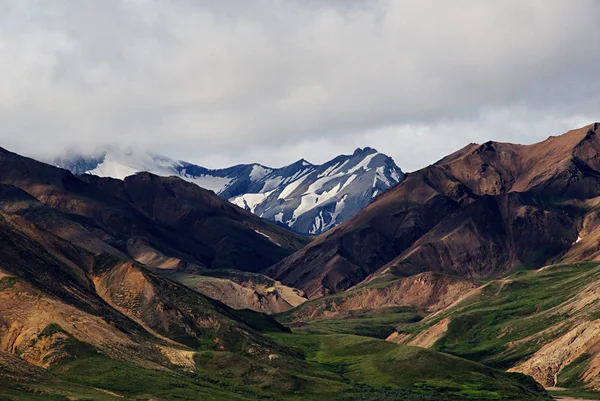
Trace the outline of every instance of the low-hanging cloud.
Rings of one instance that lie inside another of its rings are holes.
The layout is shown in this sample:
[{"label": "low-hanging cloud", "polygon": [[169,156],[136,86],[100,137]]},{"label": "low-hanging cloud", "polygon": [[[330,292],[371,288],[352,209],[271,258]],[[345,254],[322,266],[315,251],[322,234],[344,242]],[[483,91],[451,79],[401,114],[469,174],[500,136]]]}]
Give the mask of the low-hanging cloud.
[{"label": "low-hanging cloud", "polygon": [[481,142],[489,139],[533,142],[595,120],[600,103],[600,35],[597,31],[600,4],[592,0],[462,1],[207,1],[104,0],[100,1],[0,1],[0,146],[45,159],[71,149],[87,153],[105,144],[140,147],[212,167],[256,161],[277,167],[303,157],[316,163],[359,146],[371,146],[392,156],[402,168],[411,170],[425,165],[470,142]]}]

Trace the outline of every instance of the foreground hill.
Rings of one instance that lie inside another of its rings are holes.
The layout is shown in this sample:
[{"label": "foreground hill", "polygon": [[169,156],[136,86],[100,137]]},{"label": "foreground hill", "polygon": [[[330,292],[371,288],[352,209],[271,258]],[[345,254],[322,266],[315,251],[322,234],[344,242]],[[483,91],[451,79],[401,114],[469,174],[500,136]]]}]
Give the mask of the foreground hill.
[{"label": "foreground hill", "polygon": [[77,174],[85,173],[103,177],[122,179],[140,172],[148,172],[161,176],[176,176],[212,191],[260,217],[282,225],[304,235],[320,234],[348,219],[371,202],[373,198],[394,186],[403,179],[404,174],[391,158],[370,148],[358,149],[351,155],[341,155],[321,165],[314,165],[303,159],[282,168],[271,168],[259,164],[239,165],[223,169],[209,169],[182,161],[177,161],[158,155],[137,151],[107,150],[97,157],[78,156],[57,160],[53,164],[66,168]]},{"label": "foreground hill", "polygon": [[[600,132],[596,123],[532,145],[519,145],[491,142],[480,145],[472,144],[421,170],[408,174],[404,181],[378,198],[349,221],[322,235],[305,247],[267,270],[267,274],[283,283],[304,290],[310,298],[347,289],[367,279],[371,280],[385,275],[402,276],[431,271],[473,278],[486,278],[501,275],[518,266],[539,267],[569,251],[574,245],[585,221],[587,231],[593,230],[596,213],[591,210],[596,197],[600,196]],[[598,251],[597,245],[591,240],[581,252],[570,252],[571,260],[584,260]]]}]

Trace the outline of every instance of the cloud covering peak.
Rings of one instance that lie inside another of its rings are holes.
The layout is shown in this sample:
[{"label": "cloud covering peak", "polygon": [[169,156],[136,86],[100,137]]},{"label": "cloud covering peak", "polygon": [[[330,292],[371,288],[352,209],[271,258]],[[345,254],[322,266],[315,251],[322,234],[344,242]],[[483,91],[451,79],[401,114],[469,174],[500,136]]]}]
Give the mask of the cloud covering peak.
[{"label": "cloud covering peak", "polygon": [[211,167],[252,161],[277,166],[302,157],[317,163],[358,147],[371,146],[390,154],[405,171],[418,168],[467,143],[493,139],[528,143],[598,119],[600,100],[600,42],[597,31],[600,3],[589,0],[471,1],[446,2],[430,1],[195,1],[111,0],[78,2],[53,0],[0,2],[0,146],[37,157],[53,156],[69,148],[89,153],[99,146],[118,145],[144,148]]}]

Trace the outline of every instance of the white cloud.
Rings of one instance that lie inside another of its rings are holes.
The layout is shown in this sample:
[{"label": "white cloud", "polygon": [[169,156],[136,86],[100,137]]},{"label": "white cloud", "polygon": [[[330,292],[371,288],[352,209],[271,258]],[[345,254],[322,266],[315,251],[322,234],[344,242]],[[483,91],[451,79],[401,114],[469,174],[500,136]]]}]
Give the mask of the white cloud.
[{"label": "white cloud", "polygon": [[0,145],[41,158],[70,147],[88,151],[99,145],[119,143],[147,148],[212,167],[255,161],[276,166],[304,157],[317,163],[358,146],[371,146],[394,157],[408,171],[425,165],[466,144],[491,139],[532,142],[595,119],[600,103],[600,44],[596,27],[600,11],[598,2],[578,0],[500,1],[374,1],[368,2],[264,1],[49,1],[0,1]]}]

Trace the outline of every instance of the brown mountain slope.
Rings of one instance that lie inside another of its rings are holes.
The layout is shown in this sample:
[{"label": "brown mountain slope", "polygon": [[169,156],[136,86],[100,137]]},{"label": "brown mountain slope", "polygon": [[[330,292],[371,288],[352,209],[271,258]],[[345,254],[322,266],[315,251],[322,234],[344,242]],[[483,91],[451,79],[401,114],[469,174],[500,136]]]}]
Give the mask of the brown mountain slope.
[{"label": "brown mountain slope", "polygon": [[269,314],[284,312],[307,301],[302,291],[284,285],[263,275],[259,274],[227,270],[227,271],[216,270],[199,275],[180,273],[176,273],[170,277],[211,298],[218,300],[235,309],[248,309]]},{"label": "brown mountain slope", "polygon": [[469,280],[461,279],[437,273],[425,272],[413,276],[397,279],[387,283],[380,283],[375,286],[363,286],[347,292],[314,300],[287,312],[285,316],[286,321],[293,322],[303,322],[313,319],[332,319],[347,318],[352,312],[361,311],[365,312],[400,306],[409,306],[436,311],[447,307],[475,288],[479,287],[479,283]]},{"label": "brown mountain slope", "polygon": [[131,177],[125,182],[89,176],[75,177],[69,172],[0,149],[0,206],[3,210],[20,215],[46,229],[95,253],[107,252],[119,257],[128,256],[146,263],[152,262],[158,268],[164,267],[189,269],[224,267],[255,271],[274,263],[305,244],[305,239],[262,220],[220,199],[211,192],[175,178],[160,178],[146,173]]},{"label": "brown mountain slope", "polygon": [[576,221],[569,211],[526,193],[512,192],[497,196],[483,196],[444,219],[418,240],[407,250],[383,267],[381,271],[389,270],[400,275],[417,273],[425,267],[431,270],[468,277],[482,278],[495,276],[504,273],[512,267],[520,265],[538,266],[570,247],[576,237]]},{"label": "brown mountain slope", "polygon": [[[93,255],[31,224],[20,217],[0,213],[0,350],[14,354],[35,365],[47,367],[80,354],[93,355],[98,352],[113,358],[126,358],[146,366],[169,366],[173,362],[170,357],[189,347],[193,350],[225,350],[245,353],[244,347],[253,344],[259,348],[271,344],[247,324],[247,316],[241,319],[229,308],[183,286],[156,275],[133,263],[121,260],[109,255]],[[261,320],[276,327],[277,323],[257,313],[251,318],[257,322]]]},{"label": "brown mountain slope", "polygon": [[578,228],[588,210],[581,203],[565,202],[570,199],[585,201],[600,195],[600,124],[596,123],[533,145],[519,145],[491,142],[480,145],[472,144],[421,170],[409,174],[402,183],[382,195],[352,219],[318,238],[306,247],[268,269],[267,274],[285,284],[304,290],[310,298],[347,289],[374,273],[389,271],[402,275],[428,271],[439,271],[471,277],[486,277],[498,275],[522,264],[537,266],[566,252],[577,237]]},{"label": "brown mountain slope", "polygon": [[284,229],[262,220],[255,215],[240,208],[216,196],[213,192],[204,189],[175,177],[161,177],[146,173],[140,173],[121,181],[82,175],[82,179],[125,200],[139,208],[154,220],[171,228],[198,243],[203,244],[212,251],[212,257],[208,262],[210,268],[226,268],[253,271],[259,270],[283,258],[306,244],[305,239]]}]

